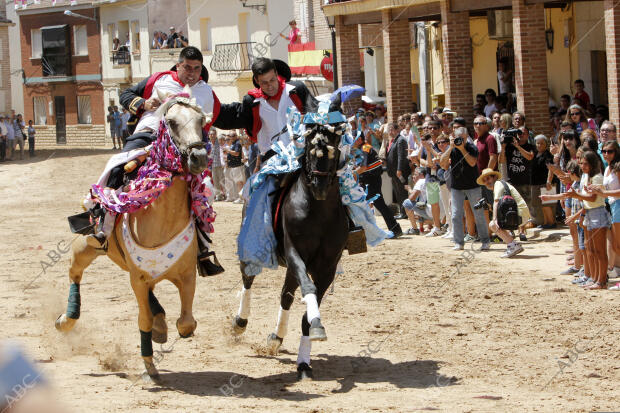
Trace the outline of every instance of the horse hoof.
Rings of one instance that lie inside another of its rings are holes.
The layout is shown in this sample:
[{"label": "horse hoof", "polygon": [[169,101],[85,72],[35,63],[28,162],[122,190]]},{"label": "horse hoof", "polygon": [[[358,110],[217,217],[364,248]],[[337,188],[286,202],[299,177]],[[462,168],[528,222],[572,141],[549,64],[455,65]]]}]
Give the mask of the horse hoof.
[{"label": "horse hoof", "polygon": [[268,336],[267,341],[267,346],[268,350],[271,355],[277,355],[280,347],[283,341],[283,338],[278,337],[275,333],[272,333]]},{"label": "horse hoof", "polygon": [[161,385],[162,381],[161,377],[158,373],[152,376],[150,375],[146,372],[144,372],[141,377],[144,383],[148,384],[152,384]]},{"label": "horse hoof", "polygon": [[247,319],[243,319],[238,316],[234,316],[232,323],[232,331],[234,335],[240,335],[244,333],[247,326],[248,321]]},{"label": "horse hoof", "polygon": [[313,374],[312,370],[308,364],[304,362],[299,364],[297,369],[298,375],[297,377],[299,381],[310,380],[314,379],[313,378]]},{"label": "horse hoof", "polygon": [[65,333],[71,331],[77,321],[77,319],[68,318],[66,315],[67,314],[63,314],[59,316],[55,322],[55,328],[60,331]]},{"label": "horse hoof", "polygon": [[165,318],[165,314],[159,313],[154,317],[152,331],[152,340],[153,342],[162,344],[167,342],[168,338],[168,331],[166,322]]},{"label": "horse hoof", "polygon": [[142,375],[143,382],[157,384],[161,384],[162,381],[158,371],[153,362],[144,360],[145,370],[146,370]]},{"label": "horse hoof", "polygon": [[327,340],[327,337],[325,329],[322,325],[319,318],[316,318],[312,320],[309,331],[309,337],[311,341],[323,341]]},{"label": "horse hoof", "polygon": [[176,323],[177,329],[181,338],[187,338],[192,337],[195,330],[197,326],[197,322],[195,320],[193,324],[193,325],[194,326],[189,329],[180,329],[179,326],[179,321],[178,319]]}]

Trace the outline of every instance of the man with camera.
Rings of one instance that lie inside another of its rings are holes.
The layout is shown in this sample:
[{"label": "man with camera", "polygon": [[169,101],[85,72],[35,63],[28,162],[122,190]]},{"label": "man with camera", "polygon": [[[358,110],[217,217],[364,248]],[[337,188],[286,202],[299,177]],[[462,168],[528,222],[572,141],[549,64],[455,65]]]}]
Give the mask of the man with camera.
[{"label": "man with camera", "polygon": [[[451,177],[452,228],[453,232],[454,250],[464,250],[464,241],[463,218],[465,197],[472,201],[481,199],[481,189],[476,181],[479,175],[477,167],[478,150],[474,144],[468,140],[468,133],[466,127],[455,128],[454,135],[450,137],[450,145],[441,156],[440,161],[441,168],[448,170]],[[477,231],[482,243],[480,250],[490,250],[489,233],[484,214],[482,209],[473,209]]]},{"label": "man with camera", "polygon": [[[531,162],[535,154],[535,147],[528,142],[529,137],[528,133],[525,133],[523,128],[512,128],[504,131],[500,138],[501,145],[500,162],[505,162],[507,166],[507,181],[513,185],[518,193],[522,195],[527,206],[531,201]],[[523,232],[520,236],[520,240],[527,240]],[[524,224],[528,221],[523,221]]]},{"label": "man with camera", "polygon": [[[522,222],[527,222],[530,218],[529,208],[523,198],[513,185],[501,180],[501,173],[487,167],[477,179],[477,183],[493,191],[494,197],[492,212],[492,219],[489,225],[490,230],[496,233],[507,245],[507,251],[500,257],[505,258],[510,258],[522,252],[523,248],[521,244],[515,241],[509,230],[516,229],[520,223],[515,214],[516,212]],[[482,208],[490,208],[486,204]]]}]

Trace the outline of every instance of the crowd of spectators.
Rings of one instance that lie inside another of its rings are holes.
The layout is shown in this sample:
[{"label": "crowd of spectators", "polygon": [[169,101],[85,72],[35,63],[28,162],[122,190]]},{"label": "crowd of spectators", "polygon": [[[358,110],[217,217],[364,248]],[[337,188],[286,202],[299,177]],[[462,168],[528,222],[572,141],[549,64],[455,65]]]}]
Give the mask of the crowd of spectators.
[{"label": "crowd of spectators", "polygon": [[[498,74],[501,94],[489,89],[477,96],[473,109],[474,121],[472,125],[449,108],[436,107],[428,114],[419,112],[400,114],[396,123],[385,123],[386,109],[380,104],[370,110],[359,109],[349,120],[353,135],[362,140],[365,146],[358,145],[358,152],[375,150],[392,184],[392,197],[399,208],[395,213],[395,219],[408,219],[411,228],[405,231],[384,219],[396,237],[403,233],[451,239],[456,250],[463,250],[466,242],[481,242],[480,251],[489,250],[492,243],[506,243],[506,250],[502,257],[511,258],[522,252],[528,228],[547,230],[567,224],[574,242],[567,259],[569,268],[562,274],[575,274],[574,283],[589,289],[607,289],[609,277],[616,278],[616,256],[620,251],[620,203],[614,202],[620,195],[620,150],[616,136],[616,126],[608,120],[608,112],[605,106],[592,104],[581,79],[574,82],[575,96],[562,95],[560,106],[550,100],[549,113],[553,134],[547,137],[528,127],[525,114],[518,109],[509,84],[501,84],[512,75],[501,62]],[[511,214],[512,210],[519,220],[513,227],[505,217]],[[609,289],[620,289],[618,283]],[[377,194],[369,190],[369,197]]]},{"label": "crowd of spectators", "polygon": [[188,39],[184,34],[182,30],[176,31],[175,27],[171,26],[169,29],[169,33],[165,33],[164,31],[154,31],[153,37],[151,45],[151,49],[163,49],[180,48],[188,46]]},{"label": "crowd of spectators", "polygon": [[15,155],[19,155],[19,160],[24,160],[25,143],[28,142],[29,156],[31,158],[35,156],[35,139],[36,131],[33,125],[33,121],[29,120],[27,127],[21,114],[15,114],[15,110],[11,110],[10,115],[0,114],[0,162],[9,161],[13,161]]},{"label": "crowd of spectators", "polygon": [[242,204],[241,192],[246,181],[252,173],[256,172],[258,152],[257,144],[252,142],[243,130],[232,130],[219,132],[213,127],[209,132],[209,139],[212,145],[211,156],[213,161],[212,168],[213,183],[215,188],[215,201],[221,201],[232,202],[238,204]]}]

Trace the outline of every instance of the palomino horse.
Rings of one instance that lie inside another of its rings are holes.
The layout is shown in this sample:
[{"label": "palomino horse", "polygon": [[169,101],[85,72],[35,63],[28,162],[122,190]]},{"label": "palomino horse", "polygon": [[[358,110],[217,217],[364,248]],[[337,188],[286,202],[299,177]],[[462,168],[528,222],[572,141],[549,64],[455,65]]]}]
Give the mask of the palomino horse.
[{"label": "palomino horse", "polygon": [[[107,251],[87,245],[86,237],[80,237],[73,244],[69,275],[71,282],[67,311],[58,318],[55,325],[58,330],[66,332],[72,329],[80,315],[80,300],[79,289],[83,272],[98,255],[106,255],[122,269],[129,272],[131,285],[139,305],[138,323],[141,337],[141,352],[148,375],[154,382],[160,378],[153,361],[152,341],[163,343],[167,341],[167,327],[164,310],[153,293],[154,285],[163,280],[168,280],[178,288],[181,302],[181,313],[176,323],[177,329],[181,337],[190,337],[197,325],[192,313],[196,279],[197,249],[196,231],[190,205],[190,183],[184,179],[185,174],[173,174],[172,182],[154,202],[136,212],[124,215],[109,238]],[[184,91],[185,97],[175,96],[168,98],[158,93],[160,100],[164,102],[158,111],[165,118],[171,138],[182,159],[183,170],[199,176],[208,166],[207,152],[203,140],[202,129],[212,116],[204,113],[191,97],[191,91],[187,86]],[[177,244],[177,260],[160,275],[153,276],[140,265],[140,255],[136,260],[136,252],[160,262],[152,254],[171,248],[170,244]],[[186,239],[179,244],[179,235]]]},{"label": "palomino horse", "polygon": [[[297,286],[301,287],[302,301],[306,303],[307,310],[302,319],[302,333],[297,362],[298,379],[312,378],[310,363],[311,341],[323,341],[328,338],[320,319],[319,306],[326,291],[334,279],[338,262],[346,245],[349,229],[347,213],[341,201],[337,171],[340,154],[339,145],[347,123],[332,125],[308,124],[305,134],[306,140],[305,152],[301,159],[302,168],[292,176],[294,180],[281,205],[281,217],[276,226],[277,253],[280,264],[288,269],[281,293],[281,303],[275,332],[268,336],[268,345],[272,353],[276,354],[287,331],[289,313]],[[239,310],[233,321],[233,332],[238,335],[245,331],[250,310],[251,287],[255,277],[246,275],[242,262],[241,269],[244,285]],[[330,105],[330,112],[341,111],[339,100]]]}]

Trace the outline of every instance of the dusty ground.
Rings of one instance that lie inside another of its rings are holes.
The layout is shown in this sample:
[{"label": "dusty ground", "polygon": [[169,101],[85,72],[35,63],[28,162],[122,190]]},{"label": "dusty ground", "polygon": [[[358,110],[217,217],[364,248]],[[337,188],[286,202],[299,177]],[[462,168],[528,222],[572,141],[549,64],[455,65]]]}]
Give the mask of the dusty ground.
[{"label": "dusty ground", "polygon": [[540,238],[527,243],[525,253],[510,261],[498,258],[504,249],[496,244],[491,252],[465,254],[452,251],[447,240],[410,237],[387,242],[363,255],[344,257],[345,274],[337,278],[321,309],[329,341],[313,345],[314,382],[295,382],[295,361],[300,332],[299,321],[304,307],[297,296],[291,317],[291,327],[280,356],[266,356],[263,345],[276,320],[283,270],[263,273],[255,284],[252,313],[246,335],[233,340],[228,332],[229,319],[238,306],[239,275],[233,250],[242,206],[217,202],[216,249],[228,272],[209,279],[199,279],[194,308],[198,326],[195,337],[177,341],[174,325],[179,309],[178,293],[170,283],[158,284],[158,297],[167,311],[172,340],[156,353],[165,386],[142,383],[136,303],[126,274],[102,256],[86,271],[82,288],[82,316],[75,331],[64,337],[53,328],[53,321],[65,309],[68,290],[68,254],[62,252],[71,238],[65,217],[80,210],[78,203],[109,157],[110,151],[41,151],[35,162],[0,163],[0,243],[3,254],[0,262],[2,338],[17,338],[52,382],[58,398],[75,412],[146,411],[382,411],[511,412],[620,411],[620,293],[610,291],[586,292],[571,286],[558,272],[565,267],[563,251],[568,245],[565,231],[545,231]]}]

